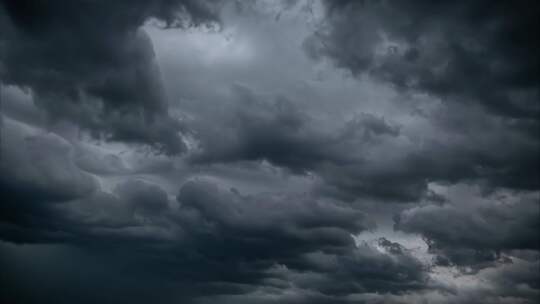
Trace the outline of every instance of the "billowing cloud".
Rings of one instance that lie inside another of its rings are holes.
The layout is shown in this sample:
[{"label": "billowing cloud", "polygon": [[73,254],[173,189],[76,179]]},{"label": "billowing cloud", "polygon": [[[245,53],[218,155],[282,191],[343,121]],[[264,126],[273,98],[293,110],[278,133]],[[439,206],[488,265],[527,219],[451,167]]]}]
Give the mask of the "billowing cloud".
[{"label": "billowing cloud", "polygon": [[540,207],[537,193],[530,195],[516,197],[510,194],[496,194],[480,199],[462,190],[457,190],[458,195],[441,205],[429,205],[412,208],[401,213],[396,219],[395,228],[408,232],[421,234],[429,244],[429,250],[436,254],[436,263],[443,265],[456,265],[467,271],[474,271],[491,265],[498,260],[504,262],[504,254],[514,250],[538,250],[540,245],[540,230],[538,218],[540,214]]},{"label": "billowing cloud", "polygon": [[328,15],[323,25],[305,44],[308,54],[316,58],[329,57],[339,66],[347,69],[356,75],[368,74],[390,83],[399,89],[412,90],[466,103],[478,103],[503,116],[537,118],[539,114],[538,100],[539,70],[540,63],[535,48],[539,45],[536,16],[540,8],[537,4],[529,1],[519,1],[512,3],[501,1],[490,1],[438,3],[427,1],[408,3],[381,1],[324,1]]},{"label": "billowing cloud", "polygon": [[150,38],[140,27],[150,18],[162,20],[168,26],[187,26],[216,21],[217,16],[209,3],[201,1],[121,1],[112,3],[104,1],[83,1],[66,2],[62,1],[3,1],[0,10],[0,23],[3,29],[0,35],[1,82],[31,89],[35,103],[48,112],[51,118],[71,121],[90,131],[93,135],[106,139],[149,144],[167,153],[176,154],[183,151],[185,147],[178,134],[182,129],[181,124],[167,113],[167,99],[162,87],[159,69],[154,60],[154,52]]},{"label": "billowing cloud", "polygon": [[[307,197],[263,194],[253,196],[240,194],[235,190],[227,190],[207,181],[191,181],[182,186],[176,201],[169,200],[164,191],[157,186],[138,181],[129,181],[117,186],[113,193],[96,192],[86,198],[67,202],[58,207],[47,207],[47,216],[38,227],[22,221],[10,223],[15,228],[4,230],[3,239],[35,243],[59,243],[94,251],[99,255],[112,250],[121,256],[128,253],[132,257],[123,261],[136,274],[147,273],[149,277],[157,276],[165,279],[166,284],[177,284],[181,290],[191,297],[203,299],[210,295],[246,293],[245,299],[250,299],[249,293],[261,288],[287,293],[291,283],[307,294],[313,291],[320,297],[339,300],[350,293],[372,291],[396,293],[426,288],[428,279],[424,267],[398,244],[382,240],[380,250],[367,244],[356,246],[351,235],[373,227],[373,223],[362,213],[346,205]],[[115,254],[106,264],[119,258]],[[135,264],[143,263],[147,269]],[[349,284],[343,285],[345,279]]]},{"label": "billowing cloud", "polygon": [[[236,86],[232,88],[235,104],[230,111],[223,115],[215,114],[212,125],[205,124],[206,118],[192,122],[191,126],[197,137],[199,148],[190,159],[195,163],[229,163],[264,160],[297,173],[313,173],[322,178],[323,182],[317,191],[323,194],[347,200],[370,198],[393,201],[413,201],[429,196],[428,183],[433,182],[453,183],[475,181],[483,185],[487,189],[507,188],[525,190],[537,189],[540,179],[539,172],[535,169],[539,164],[540,142],[529,130],[529,125],[524,121],[511,121],[490,115],[477,108],[467,108],[457,105],[445,105],[425,113],[428,117],[414,117],[432,129],[413,133],[408,127],[370,113],[360,113],[343,123],[325,124],[309,113],[302,112],[292,101],[284,97],[270,97],[261,95],[246,86]],[[488,128],[494,132],[485,133],[482,128]]]},{"label": "billowing cloud", "polygon": [[529,1],[420,2],[295,0],[272,1],[154,0],[0,1],[0,195],[0,302],[13,303],[206,303],[430,303],[447,304],[470,303],[537,303],[540,296],[539,278],[540,154],[536,18],[539,6]]},{"label": "billowing cloud", "polygon": [[[85,197],[97,190],[97,182],[93,177],[80,170],[72,161],[70,156],[73,152],[72,145],[64,139],[57,135],[37,130],[12,120],[2,120],[1,160],[0,167],[2,171],[0,179],[0,192],[4,202],[0,205],[1,215],[1,236],[17,242],[29,241],[36,238],[43,242],[50,238],[46,235],[38,236],[33,230],[40,230],[49,223],[53,222],[51,208],[55,208],[55,204],[64,203],[68,201]],[[49,231],[52,237],[55,231]],[[21,225],[26,228],[20,230]]]}]

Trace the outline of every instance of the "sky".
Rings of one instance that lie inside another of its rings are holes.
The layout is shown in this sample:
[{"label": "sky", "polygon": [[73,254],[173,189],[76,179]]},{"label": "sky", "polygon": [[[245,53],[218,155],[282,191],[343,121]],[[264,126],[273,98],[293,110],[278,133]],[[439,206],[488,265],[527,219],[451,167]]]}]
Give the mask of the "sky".
[{"label": "sky", "polygon": [[496,304],[535,303],[540,299],[540,29],[537,1],[245,0],[16,0],[0,0],[0,173],[0,303],[117,303],[258,304],[351,303],[374,304],[432,303],[439,304],[480,303]]}]

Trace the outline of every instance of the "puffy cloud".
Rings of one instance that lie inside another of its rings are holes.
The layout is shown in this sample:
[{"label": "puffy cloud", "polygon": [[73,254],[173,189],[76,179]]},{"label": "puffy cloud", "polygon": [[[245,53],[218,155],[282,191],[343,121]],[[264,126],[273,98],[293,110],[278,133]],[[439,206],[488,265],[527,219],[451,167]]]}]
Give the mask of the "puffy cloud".
[{"label": "puffy cloud", "polygon": [[31,89],[35,103],[47,111],[52,119],[63,119],[76,123],[96,136],[107,139],[149,144],[167,153],[176,154],[186,149],[178,134],[182,129],[181,124],[168,114],[166,97],[161,84],[161,78],[150,39],[140,28],[150,17],[162,20],[169,26],[183,26],[217,21],[214,5],[204,1],[116,1],[112,3],[105,1],[81,1],[67,2],[61,1],[2,1],[0,8],[0,23],[3,29],[0,35],[0,57],[2,82]]},{"label": "puffy cloud", "polygon": [[[423,148],[411,150],[401,146],[404,157],[382,162],[391,167],[385,169],[378,166],[366,170],[362,165],[330,168],[336,172],[347,171],[351,174],[332,174],[334,181],[327,184],[327,191],[339,192],[339,188],[381,188],[378,192],[416,200],[426,189],[426,181],[452,182],[474,180],[489,188],[538,189],[540,184],[538,171],[540,148],[538,137],[530,132],[539,128],[538,90],[540,61],[533,50],[539,39],[529,29],[537,28],[535,16],[540,7],[528,1],[519,1],[511,4],[499,1],[436,3],[423,1],[416,3],[396,3],[388,1],[324,1],[325,16],[314,34],[305,41],[304,46],[308,54],[317,59],[328,58],[338,66],[347,69],[360,80],[365,75],[392,86],[402,93],[427,94],[436,106],[438,98],[443,101],[440,111],[418,110],[419,116],[427,118],[436,132],[430,137],[425,130],[416,130],[415,136],[421,138]],[[371,171],[392,173],[386,174],[373,174],[375,178],[363,178]],[[384,181],[396,186],[397,193],[387,188]]]},{"label": "puffy cloud", "polygon": [[466,271],[474,271],[492,265],[497,261],[504,261],[504,253],[508,254],[512,250],[538,250],[540,246],[539,237],[539,225],[540,207],[537,193],[518,196],[509,195],[498,197],[494,194],[483,198],[476,197],[470,194],[460,195],[441,205],[427,205],[412,208],[401,213],[396,219],[395,228],[412,233],[418,233],[426,239],[430,251],[436,254],[436,263],[442,265],[455,265]]},{"label": "puffy cloud", "polygon": [[[189,182],[182,187],[178,198],[180,205],[179,217],[184,228],[194,237],[194,243],[203,240],[202,246],[219,246],[226,245],[230,252],[221,249],[224,258],[234,258],[237,253],[259,259],[289,258],[301,252],[317,250],[338,251],[355,246],[351,234],[359,232],[372,226],[363,214],[349,207],[336,205],[330,202],[318,201],[309,197],[294,197],[266,195],[244,197],[236,193],[221,190],[215,185],[204,182]],[[281,246],[275,246],[278,242]]]},{"label": "puffy cloud", "polygon": [[[138,303],[535,303],[538,298],[538,203],[540,152],[538,129],[536,36],[527,40],[526,31],[538,6],[495,2],[399,3],[384,1],[323,1],[323,6],[311,1],[256,1],[251,3],[179,0],[125,1],[0,1],[0,67],[2,110],[0,176],[0,302],[34,303],[46,299],[59,303],[131,302]],[[219,31],[206,28],[218,21]],[[166,153],[149,153],[149,146]]]},{"label": "puffy cloud", "polygon": [[[183,297],[200,300],[233,297],[246,301],[259,291],[265,291],[256,298],[262,301],[273,292],[282,293],[287,300],[292,285],[302,294],[313,295],[297,299],[302,303],[314,299],[344,301],[347,295],[357,292],[372,291],[396,293],[425,288],[427,283],[426,268],[398,244],[385,241],[380,251],[366,244],[357,247],[351,235],[372,227],[373,223],[362,213],[346,205],[305,196],[292,196],[269,194],[243,195],[234,190],[224,189],[210,182],[199,180],[189,181],[181,187],[176,202],[170,200],[163,190],[156,186],[133,180],[118,185],[112,193],[96,192],[88,197],[65,203],[58,207],[46,209],[48,213],[38,226],[29,226],[24,222],[14,222],[11,230],[3,229],[3,239],[34,243],[57,243],[91,252],[105,263],[126,265],[138,277],[144,274],[150,279],[157,277],[180,288]],[[107,258],[105,252],[116,252]],[[82,272],[89,271],[83,264]],[[119,291],[112,289],[113,296]]]},{"label": "puffy cloud", "polygon": [[71,159],[73,148],[71,144],[63,138],[53,133],[48,133],[11,120],[5,119],[3,123],[1,149],[2,160],[0,164],[2,168],[2,185],[5,190],[11,189],[22,195],[28,195],[44,201],[57,201],[61,202],[86,196],[96,189],[95,182],[91,176],[84,173],[75,165]]},{"label": "puffy cloud", "polygon": [[[97,182],[93,177],[80,170],[73,162],[71,158],[73,151],[72,145],[64,139],[53,133],[48,133],[8,119],[3,119],[2,126],[1,157],[0,166],[2,173],[0,180],[0,191],[2,198],[0,221],[2,238],[17,241],[27,241],[25,232],[18,228],[21,224],[29,233],[32,240],[35,236],[33,230],[39,231],[44,226],[54,221],[54,214],[50,211],[57,204],[85,197],[97,190]],[[47,240],[56,233],[52,228],[50,236],[42,235],[43,240]]]},{"label": "puffy cloud", "polygon": [[403,202],[415,201],[429,196],[428,182],[454,183],[473,181],[483,185],[486,190],[502,188],[534,190],[538,188],[540,181],[539,172],[535,169],[539,164],[540,142],[529,129],[536,124],[493,116],[476,107],[465,107],[458,105],[441,105],[412,118],[418,121],[419,126],[400,124],[370,113],[360,113],[345,122],[326,123],[308,112],[302,112],[293,101],[283,97],[265,96],[245,86],[234,86],[232,92],[236,101],[227,112],[213,116],[213,125],[206,124],[208,117],[196,118],[189,123],[198,141],[198,148],[189,159],[196,164],[221,163],[233,163],[266,160],[274,165],[286,168],[295,173],[312,173],[321,178],[322,182],[316,191],[322,194],[346,200],[354,200],[364,198]]},{"label": "puffy cloud", "polygon": [[536,19],[540,6],[530,1],[520,1],[509,3],[502,1],[487,1],[440,3],[425,1],[410,3],[383,1],[325,1],[327,15],[324,24],[304,43],[309,55],[316,58],[329,57],[339,66],[348,69],[355,75],[369,74],[398,88],[423,92],[465,103],[479,103],[500,115],[536,119],[540,109],[537,105],[540,62],[535,50],[540,41],[536,32]]}]

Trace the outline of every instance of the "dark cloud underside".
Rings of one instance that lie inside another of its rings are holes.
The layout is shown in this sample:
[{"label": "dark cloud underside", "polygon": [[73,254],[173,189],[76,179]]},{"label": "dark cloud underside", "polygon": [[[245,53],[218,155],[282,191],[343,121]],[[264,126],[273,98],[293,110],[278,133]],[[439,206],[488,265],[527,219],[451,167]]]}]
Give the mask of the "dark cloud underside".
[{"label": "dark cloud underside", "polygon": [[0,89],[2,106],[0,148],[0,303],[250,303],[339,303],[393,304],[414,303],[457,304],[461,303],[528,304],[540,300],[540,112],[539,5],[534,1],[378,1],[282,0],[278,1],[164,0],[0,0]]},{"label": "dark cloud underside", "polygon": [[168,114],[166,97],[162,87],[159,69],[154,59],[154,52],[150,38],[139,28],[150,18],[162,19],[167,26],[186,26],[218,21],[211,5],[205,1],[55,1],[25,1],[3,1],[0,17],[0,24],[2,25],[0,55],[2,62],[1,77],[4,83],[13,84],[31,89],[37,105],[45,109],[53,119],[65,119],[80,125],[96,136],[112,140],[149,144],[168,153],[174,154],[182,152],[185,148],[178,134],[182,130],[181,124]]}]

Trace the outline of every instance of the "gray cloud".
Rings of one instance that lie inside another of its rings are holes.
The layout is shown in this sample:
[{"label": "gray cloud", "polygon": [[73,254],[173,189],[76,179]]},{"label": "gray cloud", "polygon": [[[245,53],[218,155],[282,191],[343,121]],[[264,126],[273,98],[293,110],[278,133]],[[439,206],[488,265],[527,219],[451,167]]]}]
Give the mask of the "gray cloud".
[{"label": "gray cloud", "polygon": [[44,299],[58,303],[380,303],[536,303],[540,294],[538,283],[540,154],[536,37],[531,36],[537,4],[522,2],[397,3],[385,1],[255,1],[249,2],[161,0],[149,1],[0,1],[0,72],[2,105],[0,175],[0,302],[35,303]]},{"label": "gray cloud", "polygon": [[[504,188],[532,190],[537,189],[540,177],[536,168],[539,163],[540,141],[530,133],[528,124],[492,116],[476,108],[466,108],[456,105],[447,105],[426,114],[429,118],[424,118],[431,130],[420,130],[421,134],[415,134],[395,123],[369,113],[361,113],[337,127],[321,122],[308,113],[302,113],[294,102],[283,97],[273,97],[263,96],[244,86],[237,86],[232,89],[236,103],[225,115],[215,114],[212,126],[205,123],[207,118],[203,117],[189,124],[199,140],[199,150],[190,158],[195,164],[216,163],[229,163],[266,160],[275,165],[287,168],[296,173],[312,172],[321,177],[323,181],[317,192],[351,201],[360,198],[371,198],[394,201],[413,201],[429,196],[428,182],[456,183],[466,181],[476,181],[488,189]],[[493,131],[486,134],[483,128],[487,128]]]},{"label": "gray cloud", "polygon": [[539,6],[529,1],[520,1],[510,4],[503,1],[487,1],[440,3],[425,1],[414,3],[397,3],[382,1],[325,1],[327,12],[326,22],[305,44],[308,54],[315,58],[326,56],[334,60],[337,65],[348,69],[355,75],[368,74],[394,85],[399,89],[414,90],[465,103],[479,103],[501,115],[537,119],[540,110],[537,105],[540,62],[535,50],[539,45],[538,35],[534,32]]},{"label": "gray cloud", "polygon": [[168,114],[166,97],[162,87],[159,69],[155,62],[152,44],[149,37],[139,27],[150,18],[156,18],[165,22],[167,26],[186,26],[216,21],[217,16],[211,4],[203,1],[119,1],[114,3],[82,0],[66,3],[62,1],[2,1],[0,13],[0,23],[3,29],[0,35],[0,46],[1,78],[3,83],[12,84],[31,89],[36,104],[47,111],[52,119],[63,119],[73,122],[90,131],[94,136],[106,139],[149,144],[167,153],[176,154],[183,151],[185,147],[178,134],[182,129],[181,124]]},{"label": "gray cloud", "polygon": [[[262,288],[286,293],[291,283],[299,287],[302,293],[314,292],[318,296],[297,299],[302,303],[314,298],[343,301],[349,293],[371,291],[396,293],[425,288],[427,283],[426,269],[398,244],[385,241],[387,251],[379,251],[366,244],[356,247],[351,235],[369,228],[373,225],[362,213],[342,204],[307,197],[264,194],[245,196],[234,190],[227,190],[207,181],[191,181],[182,186],[175,205],[159,187],[139,181],[129,181],[117,186],[112,194],[97,191],[86,198],[64,203],[58,208],[48,207],[47,216],[39,226],[29,226],[25,221],[12,222],[13,229],[3,229],[2,239],[34,243],[59,243],[89,251],[98,259],[98,263],[120,263],[131,268],[130,272],[137,276],[159,277],[164,283],[178,285],[184,297],[201,300],[210,295],[242,294],[239,299],[250,299],[250,293]],[[111,291],[113,297],[125,287],[119,286]],[[114,255],[108,256],[104,253],[113,251]],[[89,271],[82,265],[82,271]],[[140,284],[127,281],[126,284]],[[351,283],[343,285],[344,280]]]},{"label": "gray cloud", "polygon": [[502,255],[513,250],[538,250],[540,245],[539,223],[540,209],[537,193],[532,195],[515,198],[511,196],[504,197],[490,196],[484,199],[469,197],[455,198],[462,201],[451,201],[441,205],[429,205],[412,208],[401,213],[396,219],[395,228],[408,232],[421,234],[427,241],[430,251],[437,255],[436,263],[443,265],[456,265],[467,271],[475,271],[488,266],[492,266],[493,262],[504,260]]},{"label": "gray cloud", "polygon": [[[64,203],[68,201],[85,197],[97,190],[97,182],[93,177],[81,171],[71,160],[70,156],[73,152],[73,146],[64,139],[53,133],[45,133],[12,120],[3,119],[2,124],[1,158],[0,167],[2,171],[0,178],[0,192],[4,202],[0,206],[1,213],[0,220],[2,238],[7,238],[14,241],[28,241],[36,236],[32,230],[39,230],[48,223],[55,222],[48,216],[52,216],[51,211],[55,204]],[[20,224],[27,228],[27,233],[17,227]],[[42,242],[48,240],[49,236],[44,234],[41,238]],[[52,227],[51,236],[55,234]]]}]

